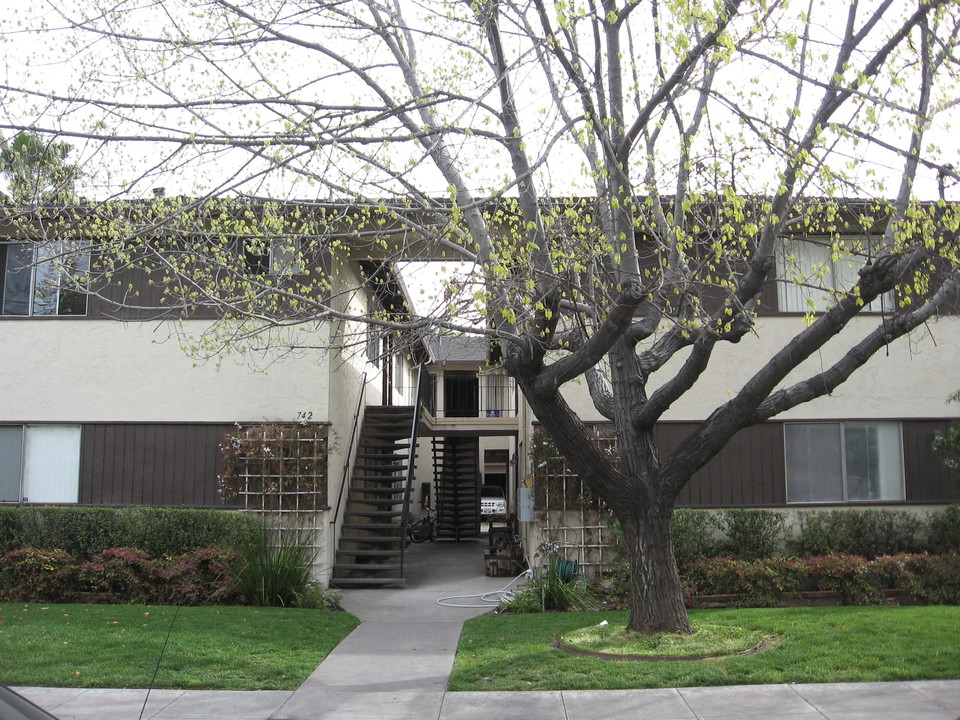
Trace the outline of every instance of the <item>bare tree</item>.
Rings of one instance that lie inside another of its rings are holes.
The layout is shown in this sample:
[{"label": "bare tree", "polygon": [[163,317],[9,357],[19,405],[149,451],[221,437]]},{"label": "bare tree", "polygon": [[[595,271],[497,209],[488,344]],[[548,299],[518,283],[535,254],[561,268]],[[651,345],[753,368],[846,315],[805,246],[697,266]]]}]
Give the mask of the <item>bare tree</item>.
[{"label": "bare tree", "polygon": [[[956,112],[960,8],[950,0],[850,0],[843,4],[683,0],[449,3],[186,0],[153,3],[52,2],[48,16],[24,22],[53,38],[75,76],[68,89],[13,67],[3,88],[4,127],[72,139],[88,160],[101,157],[110,177],[85,192],[98,198],[141,195],[157,184],[185,196],[120,211],[108,205],[92,208],[113,265],[146,265],[184,306],[216,305],[231,322],[229,340],[323,318],[358,319],[396,329],[444,325],[487,334],[502,345],[504,366],[573,467],[621,521],[631,560],[633,602],[629,628],[645,632],[689,630],[672,550],[671,511],[680,489],[740,430],[833,391],[880,349],[934,317],[957,288],[957,209],[944,197],[957,175],[939,144]],[[279,253],[293,262],[326,258],[456,258],[474,263],[484,324],[479,330],[460,322],[455,307],[417,318],[357,316],[331,297],[328,272],[294,284],[243,271],[270,235],[295,239]],[[794,336],[668,455],[658,451],[653,427],[673,403],[697,387],[718,346],[736,343],[753,331],[763,290],[779,273],[810,305]],[[622,458],[616,466],[596,449],[560,389],[585,376],[597,410],[614,424]],[[860,334],[834,364],[799,380],[790,374],[847,328]],[[831,260],[844,259],[860,272],[832,274],[824,264],[805,262],[799,241],[816,233]],[[878,302],[887,310],[866,325],[850,322]],[[169,238],[163,253],[133,238]],[[302,200],[252,208],[251,198]]]}]

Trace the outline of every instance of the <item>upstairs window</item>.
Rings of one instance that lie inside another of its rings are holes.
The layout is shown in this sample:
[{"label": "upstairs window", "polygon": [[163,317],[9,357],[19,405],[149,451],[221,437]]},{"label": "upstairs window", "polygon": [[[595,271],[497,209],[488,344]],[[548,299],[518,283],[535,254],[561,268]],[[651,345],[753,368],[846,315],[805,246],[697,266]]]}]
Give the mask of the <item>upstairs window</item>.
[{"label": "upstairs window", "polygon": [[[860,239],[851,239],[847,245],[839,247],[827,237],[804,239],[786,239],[777,252],[778,305],[780,312],[797,313],[823,313],[836,302],[837,294],[850,290],[858,282],[860,270],[872,259],[873,255]],[[887,293],[866,305],[863,311],[876,313],[894,310],[892,293]]]},{"label": "upstairs window", "polygon": [[289,276],[305,274],[301,256],[300,239],[295,237],[273,237],[268,242],[258,241],[252,241],[244,245],[244,258],[247,274],[254,275]]},{"label": "upstairs window", "polygon": [[87,311],[87,297],[83,287],[89,268],[89,250],[80,242],[73,239],[43,244],[23,243],[0,245],[0,268],[3,272],[0,278],[0,315],[13,316],[84,316]]},{"label": "upstairs window", "polygon": [[901,501],[905,498],[900,424],[892,421],[854,422],[786,423],[784,429],[787,488],[787,501],[791,503]]}]

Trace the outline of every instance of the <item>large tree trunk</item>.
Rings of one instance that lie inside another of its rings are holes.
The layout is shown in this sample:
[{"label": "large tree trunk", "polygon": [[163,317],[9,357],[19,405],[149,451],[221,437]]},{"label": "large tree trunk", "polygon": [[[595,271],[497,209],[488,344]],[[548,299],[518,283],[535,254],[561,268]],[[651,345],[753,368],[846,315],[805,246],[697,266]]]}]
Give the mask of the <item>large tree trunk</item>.
[{"label": "large tree trunk", "polygon": [[692,632],[683,600],[682,588],[675,560],[672,537],[672,512],[661,513],[655,510],[629,510],[619,511],[613,510],[622,527],[630,569],[631,611],[627,629],[647,634],[666,632]]}]

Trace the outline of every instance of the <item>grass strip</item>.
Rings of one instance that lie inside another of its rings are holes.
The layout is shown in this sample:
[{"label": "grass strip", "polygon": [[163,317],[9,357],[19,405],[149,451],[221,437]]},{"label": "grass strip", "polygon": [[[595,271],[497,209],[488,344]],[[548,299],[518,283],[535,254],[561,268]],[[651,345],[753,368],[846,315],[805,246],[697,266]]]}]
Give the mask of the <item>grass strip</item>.
[{"label": "grass strip", "polygon": [[618,689],[790,683],[857,682],[960,678],[960,606],[933,606],[925,607],[858,607],[735,609],[690,611],[692,621],[750,629],[781,639],[775,648],[757,654],[696,661],[635,662],[571,656],[552,646],[555,638],[606,620],[612,625],[626,622],[625,612],[587,612],[484,616],[466,622],[448,689],[459,691]]},{"label": "grass strip", "polygon": [[[154,688],[249,690],[295,690],[328,654],[359,622],[347,613],[304,609],[210,606],[181,608],[164,654]],[[176,609],[170,606],[19,604],[0,604],[0,682],[16,686],[147,688]]]}]

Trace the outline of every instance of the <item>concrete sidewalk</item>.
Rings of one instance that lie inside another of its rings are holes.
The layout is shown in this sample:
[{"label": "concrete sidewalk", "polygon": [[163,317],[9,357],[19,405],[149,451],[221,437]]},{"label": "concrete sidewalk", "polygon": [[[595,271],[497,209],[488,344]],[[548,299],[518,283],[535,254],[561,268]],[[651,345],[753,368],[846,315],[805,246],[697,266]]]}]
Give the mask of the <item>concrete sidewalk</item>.
[{"label": "concrete sidewalk", "polygon": [[[407,690],[360,692],[330,690],[319,692],[249,692],[153,690],[142,717],[147,720],[298,720],[305,717],[320,720],[482,720],[521,718],[525,720],[760,720],[956,720],[960,714],[960,680],[891,683],[780,685],[614,691],[515,692],[479,692],[447,693],[441,690]],[[64,720],[138,720],[145,697],[144,690],[122,690],[23,688],[19,691]]]},{"label": "concrete sidewalk", "polygon": [[345,590],[342,604],[363,621],[295,692],[250,692],[155,690],[147,697],[145,690],[20,688],[19,692],[64,720],[276,720],[495,720],[517,718],[524,720],[679,720],[683,719],[726,720],[758,718],[776,720],[960,720],[960,680],[892,683],[780,685],[617,691],[511,692],[445,692],[463,621],[494,608],[494,604],[463,596],[438,606],[442,597],[475,595],[501,589],[510,579],[484,577],[480,543],[435,544],[412,547],[406,587],[394,590]]}]

